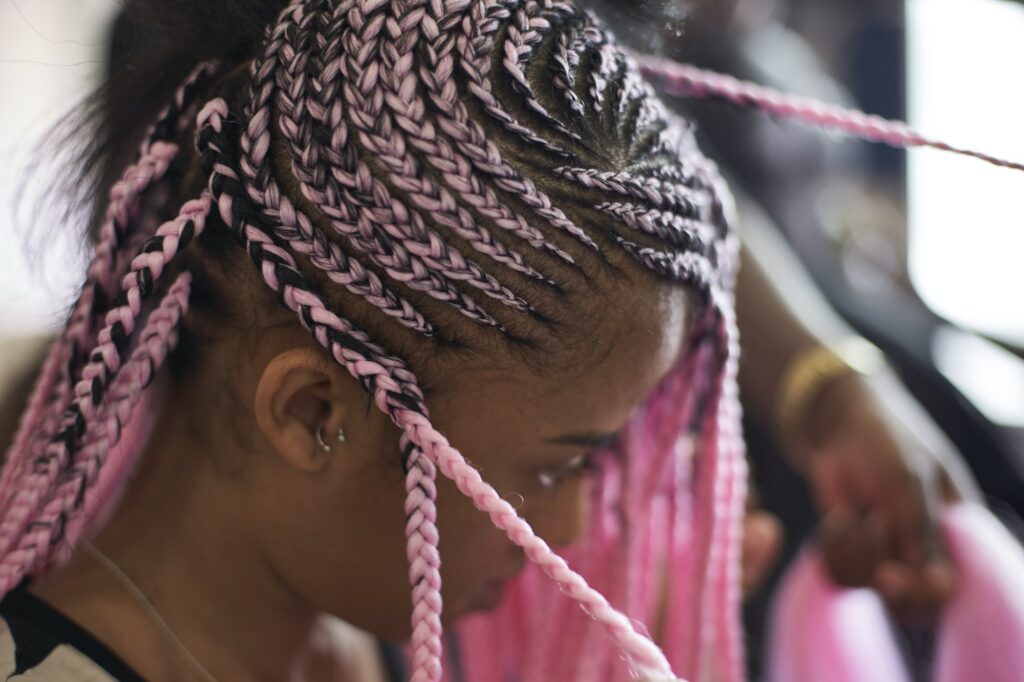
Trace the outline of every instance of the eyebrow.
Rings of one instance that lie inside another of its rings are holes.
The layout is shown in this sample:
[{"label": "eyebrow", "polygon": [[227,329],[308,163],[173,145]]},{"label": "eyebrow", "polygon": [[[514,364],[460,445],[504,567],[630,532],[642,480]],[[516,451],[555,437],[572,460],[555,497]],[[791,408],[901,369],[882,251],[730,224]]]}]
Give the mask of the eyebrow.
[{"label": "eyebrow", "polygon": [[592,433],[571,434],[545,439],[551,443],[561,445],[576,446],[580,446],[592,448],[602,448],[611,446],[620,436],[620,432],[596,432]]}]

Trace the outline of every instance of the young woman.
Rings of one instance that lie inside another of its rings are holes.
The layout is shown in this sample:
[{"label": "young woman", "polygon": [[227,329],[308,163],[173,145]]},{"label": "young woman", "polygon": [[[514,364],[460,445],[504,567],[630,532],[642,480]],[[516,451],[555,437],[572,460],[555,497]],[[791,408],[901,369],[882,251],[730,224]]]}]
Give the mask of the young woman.
[{"label": "young woman", "polygon": [[[374,680],[397,665],[364,636],[411,642],[406,656],[414,678],[571,680],[742,678],[737,622],[739,523],[745,479],[739,432],[732,294],[738,250],[728,193],[684,124],[666,111],[603,26],[571,5],[555,2],[328,0],[127,4],[146,49],[111,79],[100,105],[100,157],[123,169],[105,209],[86,286],[41,373],[0,480],[0,612],[7,624],[5,673],[54,679],[241,680]],[[569,566],[550,549],[572,545]]]},{"label": "young woman", "polygon": [[[141,152],[113,188],[84,292],[44,368],[4,472],[1,571],[14,671],[74,679],[103,674],[119,679],[314,680],[367,679],[376,655],[341,622],[385,639],[408,639],[414,679],[438,679],[443,629],[467,613],[496,606],[528,561],[540,567],[554,587],[524,574],[494,616],[508,642],[485,644],[483,624],[462,636],[462,662],[500,675],[564,656],[569,667],[593,666],[595,676],[671,677],[671,664],[653,643],[550,550],[591,533],[580,566],[617,565],[590,575],[631,614],[673,645],[676,668],[696,670],[703,648],[695,629],[722,633],[716,665],[740,674],[731,567],[743,488],[730,291],[736,260],[728,194],[685,126],[666,111],[601,24],[566,3],[299,1],[289,3],[137,3],[147,25],[174,34],[155,71],[128,72],[109,83],[111,93],[179,83],[141,139]],[[40,661],[18,639],[46,612],[52,638],[77,650]],[[554,630],[526,625],[529,610],[544,610],[551,625],[572,630],[552,653]],[[704,434],[698,472],[685,433]],[[711,523],[683,538],[697,506]],[[132,111],[122,97],[111,117]],[[605,484],[586,480],[598,468]]]}]

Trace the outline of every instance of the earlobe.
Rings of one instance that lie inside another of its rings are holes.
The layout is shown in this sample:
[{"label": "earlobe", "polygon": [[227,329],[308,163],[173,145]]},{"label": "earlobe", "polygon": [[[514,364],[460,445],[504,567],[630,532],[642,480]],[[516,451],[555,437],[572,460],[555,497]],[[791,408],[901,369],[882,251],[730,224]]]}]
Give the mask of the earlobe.
[{"label": "earlobe", "polygon": [[340,443],[337,434],[342,433],[345,401],[339,393],[339,378],[335,369],[315,348],[294,348],[275,356],[265,367],[258,383],[254,398],[254,409],[257,425],[276,453],[292,467],[310,473],[322,471],[330,462],[330,455],[336,452]]}]

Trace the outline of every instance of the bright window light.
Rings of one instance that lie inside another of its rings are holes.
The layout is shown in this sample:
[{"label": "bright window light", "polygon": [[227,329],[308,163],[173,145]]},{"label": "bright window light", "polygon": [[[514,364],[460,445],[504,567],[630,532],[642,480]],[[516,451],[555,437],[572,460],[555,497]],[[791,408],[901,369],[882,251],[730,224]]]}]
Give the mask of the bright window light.
[{"label": "bright window light", "polygon": [[[53,197],[32,191],[53,186],[45,163],[40,163],[39,143],[46,132],[96,85],[103,74],[108,26],[119,5],[118,0],[8,0],[0,2],[0,123],[0,337],[37,333],[50,327],[64,315],[84,274],[84,265],[76,256],[74,227],[62,223],[60,212],[46,200]],[[26,239],[36,248],[26,250]]]},{"label": "bright window light", "polygon": [[952,327],[942,327],[934,336],[932,346],[933,357],[937,368],[993,423],[1009,427],[1024,428],[1024,362],[1020,358],[990,341]]},{"label": "bright window light", "polygon": [[[951,154],[924,150],[909,153],[908,201],[911,278],[918,292],[933,310],[955,323],[1019,344],[1024,342],[1024,175]],[[907,33],[908,103],[910,123],[925,135],[1024,162],[1024,88],[1019,87],[1018,69],[1024,62],[1024,7],[1004,0],[907,0]]]}]

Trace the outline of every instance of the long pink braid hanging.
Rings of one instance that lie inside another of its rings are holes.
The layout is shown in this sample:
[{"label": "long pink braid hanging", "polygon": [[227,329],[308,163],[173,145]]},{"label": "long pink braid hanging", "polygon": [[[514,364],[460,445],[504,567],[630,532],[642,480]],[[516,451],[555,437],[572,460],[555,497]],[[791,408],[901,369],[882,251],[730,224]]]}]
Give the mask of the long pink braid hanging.
[{"label": "long pink braid hanging", "polygon": [[637,59],[641,71],[661,92],[678,97],[719,97],[740,106],[755,108],[770,114],[802,122],[811,126],[844,133],[873,142],[904,148],[927,147],[975,158],[1000,167],[1024,172],[1024,164],[1007,160],[985,153],[957,146],[927,137],[915,131],[905,123],[822,102],[811,98],[794,96],[758,84],[742,81],[731,76],[710,71],[656,56],[640,55]]}]

